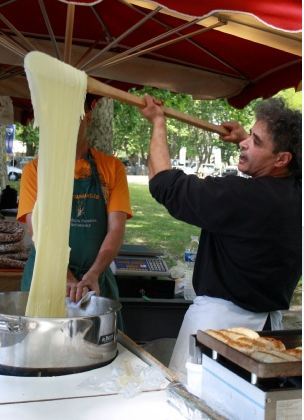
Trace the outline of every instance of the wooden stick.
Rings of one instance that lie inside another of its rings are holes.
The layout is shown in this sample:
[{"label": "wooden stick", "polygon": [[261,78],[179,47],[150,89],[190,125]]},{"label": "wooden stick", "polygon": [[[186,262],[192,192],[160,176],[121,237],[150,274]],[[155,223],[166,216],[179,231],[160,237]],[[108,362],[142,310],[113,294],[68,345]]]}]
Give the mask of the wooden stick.
[{"label": "wooden stick", "polygon": [[181,375],[165,366],[151,354],[144,349],[136,343],[129,337],[120,330],[118,330],[117,341],[126,348],[132,352],[142,360],[152,366],[159,368],[170,382],[181,382]]},{"label": "wooden stick", "polygon": [[[95,78],[88,77],[88,84],[87,89],[88,93],[109,97],[118,100],[122,102],[142,108],[145,106],[145,102],[143,98],[137,96],[124,91],[113,87],[96,80]],[[199,128],[222,135],[228,134],[228,131],[222,127],[208,122],[173,109],[171,108],[163,107],[164,112],[167,117],[176,119]]]}]

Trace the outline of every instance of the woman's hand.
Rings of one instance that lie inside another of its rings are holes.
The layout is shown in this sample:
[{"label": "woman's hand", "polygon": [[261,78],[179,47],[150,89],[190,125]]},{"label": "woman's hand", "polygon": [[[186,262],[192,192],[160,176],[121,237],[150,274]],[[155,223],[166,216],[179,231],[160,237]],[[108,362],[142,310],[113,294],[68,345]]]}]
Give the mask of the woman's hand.
[{"label": "woman's hand", "polygon": [[99,273],[88,271],[88,272],[84,274],[81,280],[77,282],[76,286],[75,288],[73,284],[70,293],[70,297],[74,302],[78,302],[88,291],[95,291],[96,295],[100,295],[100,289],[98,279],[99,281]]},{"label": "woman's hand", "polygon": [[[90,290],[94,290],[94,292],[96,288],[92,289],[86,284],[83,283],[84,277],[86,276],[83,276],[82,280],[80,281],[79,282],[70,270],[68,270],[67,276],[67,280],[66,297],[70,297],[71,301],[76,302],[77,302]],[[97,281],[98,291],[99,291],[98,281],[97,277]],[[95,292],[98,294],[100,293]]]}]

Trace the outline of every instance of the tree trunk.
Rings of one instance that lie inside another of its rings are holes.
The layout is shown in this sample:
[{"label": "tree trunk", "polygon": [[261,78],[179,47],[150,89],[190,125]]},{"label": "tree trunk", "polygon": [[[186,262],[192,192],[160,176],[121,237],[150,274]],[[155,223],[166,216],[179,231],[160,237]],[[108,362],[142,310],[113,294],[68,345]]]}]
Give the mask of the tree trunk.
[{"label": "tree trunk", "polygon": [[114,112],[114,107],[113,100],[104,97],[99,99],[93,111],[92,116],[92,122],[88,131],[89,145],[107,154],[113,154],[113,129],[112,124]]},{"label": "tree trunk", "polygon": [[5,188],[8,183],[7,171],[6,164],[6,146],[5,142],[6,130],[6,126],[2,124],[0,126],[0,189],[1,191]]}]

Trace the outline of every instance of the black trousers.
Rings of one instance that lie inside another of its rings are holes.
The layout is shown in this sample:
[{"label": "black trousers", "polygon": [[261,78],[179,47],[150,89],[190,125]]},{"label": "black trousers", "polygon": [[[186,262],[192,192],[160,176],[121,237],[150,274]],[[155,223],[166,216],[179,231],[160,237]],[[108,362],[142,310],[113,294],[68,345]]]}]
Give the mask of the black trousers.
[{"label": "black trousers", "polygon": [[263,331],[271,331],[271,321],[270,314],[268,314],[265,324],[263,328]]}]

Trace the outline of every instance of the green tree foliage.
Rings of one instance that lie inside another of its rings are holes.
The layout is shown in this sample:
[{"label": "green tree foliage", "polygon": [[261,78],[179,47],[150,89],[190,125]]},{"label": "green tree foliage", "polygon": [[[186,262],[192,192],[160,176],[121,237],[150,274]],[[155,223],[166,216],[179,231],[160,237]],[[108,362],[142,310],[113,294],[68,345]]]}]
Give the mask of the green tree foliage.
[{"label": "green tree foliage", "polygon": [[39,132],[38,128],[34,128],[33,126],[33,122],[28,123],[30,124],[24,125],[23,125],[19,123],[16,124],[16,138],[21,141],[25,144],[27,149],[27,153],[26,154],[30,156],[35,156],[38,150],[39,140]]},{"label": "green tree foliage", "polygon": [[[147,87],[139,91],[134,89],[129,92],[135,95],[142,96],[146,93],[161,99],[166,106],[218,125],[225,121],[238,120],[248,131],[252,125],[254,120],[254,108],[258,100],[252,102],[241,111],[229,106],[226,100],[213,100],[209,101],[195,100],[189,95],[175,94],[168,91]],[[133,163],[137,163],[137,156],[140,156],[142,163],[146,163],[149,142],[151,134],[151,127],[148,121],[141,116],[137,108],[114,100],[113,143],[114,154],[127,156]],[[214,147],[220,148],[222,153],[222,161],[228,163],[238,152],[236,146],[230,143],[225,143],[220,140],[218,135],[194,127],[173,119],[168,119],[167,123],[168,131],[168,140],[171,158],[177,157],[182,146],[187,147],[187,157],[192,159],[198,156],[200,163],[208,162]],[[16,137],[22,141],[27,147],[27,154],[32,156],[36,154],[38,149],[39,137],[38,129],[34,129],[32,123],[25,126],[17,123],[16,130]],[[302,101],[302,92],[294,93],[294,89],[289,89],[279,93],[287,102],[291,106],[297,109],[301,109]]]},{"label": "green tree foliage", "polygon": [[302,92],[300,91],[295,93],[293,88],[285,90],[284,90],[280,92],[275,96],[283,97],[289,106],[300,111],[302,110]]},{"label": "green tree foliage", "polygon": [[[139,91],[133,90],[132,93],[139,96],[148,93],[162,100],[166,106],[180,111],[218,125],[225,121],[238,120],[247,130],[253,122],[253,110],[254,102],[252,103],[243,110],[237,110],[228,105],[227,101],[223,100],[214,100],[210,101],[194,100],[190,95],[174,94],[167,91],[150,88],[146,88]],[[183,146],[187,148],[187,157],[192,159],[198,156],[201,163],[208,162],[210,158],[214,146],[221,148],[223,161],[229,163],[230,158],[234,156],[237,152],[236,146],[232,144],[220,141],[218,135],[194,127],[173,119],[168,119],[167,123],[168,133],[168,141],[171,159],[177,157],[180,149]],[[115,103],[114,124],[114,149],[117,154],[122,151],[129,156],[140,155],[144,163],[146,157],[150,136],[150,124],[142,117],[136,108],[116,101]]]}]

